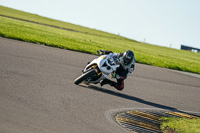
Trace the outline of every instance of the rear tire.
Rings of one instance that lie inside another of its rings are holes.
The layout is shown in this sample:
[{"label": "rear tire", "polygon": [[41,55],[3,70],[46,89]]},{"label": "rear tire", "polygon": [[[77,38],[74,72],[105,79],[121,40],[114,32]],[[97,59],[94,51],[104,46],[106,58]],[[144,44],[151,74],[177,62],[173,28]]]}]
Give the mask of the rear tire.
[{"label": "rear tire", "polygon": [[97,72],[93,69],[90,70],[85,73],[84,73],[80,76],[74,80],[74,84],[78,85],[79,84],[89,77],[95,74]]}]

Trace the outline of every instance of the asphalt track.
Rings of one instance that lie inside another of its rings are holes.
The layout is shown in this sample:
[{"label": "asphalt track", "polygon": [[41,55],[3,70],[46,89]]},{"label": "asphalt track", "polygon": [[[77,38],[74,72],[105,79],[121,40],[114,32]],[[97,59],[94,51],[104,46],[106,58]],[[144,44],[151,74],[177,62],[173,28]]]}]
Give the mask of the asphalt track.
[{"label": "asphalt track", "polygon": [[127,108],[139,109],[143,108],[152,109],[161,109],[178,110],[200,112],[200,78],[167,69],[139,64],[136,64],[135,71],[125,82],[125,89],[122,91],[118,91],[108,85],[101,87],[98,85],[91,85],[87,87],[74,85],[73,80],[80,75],[82,70],[88,61],[90,61],[97,56],[78,52],[65,50],[8,39],[0,38],[0,133],[118,133],[127,132],[115,123],[112,119],[112,113]]}]

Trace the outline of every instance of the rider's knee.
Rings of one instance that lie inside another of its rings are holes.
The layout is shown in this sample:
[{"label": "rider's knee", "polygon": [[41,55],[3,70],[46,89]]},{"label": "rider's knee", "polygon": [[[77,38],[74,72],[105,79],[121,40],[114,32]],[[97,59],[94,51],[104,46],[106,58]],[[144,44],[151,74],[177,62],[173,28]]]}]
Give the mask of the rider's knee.
[{"label": "rider's knee", "polygon": [[121,91],[124,89],[124,84],[121,84],[120,87],[117,83],[114,87],[118,90]]}]

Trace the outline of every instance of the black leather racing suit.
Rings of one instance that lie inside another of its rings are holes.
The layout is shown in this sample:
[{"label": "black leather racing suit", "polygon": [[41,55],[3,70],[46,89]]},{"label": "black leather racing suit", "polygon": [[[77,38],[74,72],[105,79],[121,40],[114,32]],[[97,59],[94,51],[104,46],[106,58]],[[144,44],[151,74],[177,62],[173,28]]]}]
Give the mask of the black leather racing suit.
[{"label": "black leather racing suit", "polygon": [[[118,90],[123,90],[124,88],[124,80],[127,78],[128,74],[132,73],[134,71],[134,67],[135,59],[134,60],[127,68],[127,66],[123,66],[121,62],[120,65],[119,69],[118,67],[115,73],[116,74],[118,75],[116,79],[117,79],[117,82],[112,81],[106,78],[107,79],[105,79],[101,82],[101,86],[105,85],[106,84],[110,84],[108,85],[113,86]],[[123,55],[123,53],[116,53],[117,58],[121,58]],[[106,54],[114,53],[112,51],[105,51],[105,55]]]}]

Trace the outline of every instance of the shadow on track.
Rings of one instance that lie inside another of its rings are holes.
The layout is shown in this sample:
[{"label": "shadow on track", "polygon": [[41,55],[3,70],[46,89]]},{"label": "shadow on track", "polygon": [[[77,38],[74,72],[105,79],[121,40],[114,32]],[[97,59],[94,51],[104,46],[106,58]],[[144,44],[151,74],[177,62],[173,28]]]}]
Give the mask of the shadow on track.
[{"label": "shadow on track", "polygon": [[115,96],[129,100],[138,102],[144,104],[158,108],[171,111],[174,112],[178,112],[187,114],[195,116],[200,117],[200,116],[199,112],[198,114],[190,113],[186,111],[183,111],[179,110],[176,108],[164,105],[158,104],[159,103],[155,103],[148,101],[144,101],[146,100],[142,99],[129,95],[118,92],[111,90],[106,89],[99,87],[91,85],[86,86],[82,85],[79,85],[79,86],[91,89],[92,90],[98,91],[104,93]]},{"label": "shadow on track", "polygon": [[110,90],[95,86],[91,85],[87,86],[80,85],[80,86],[91,89],[97,91],[101,92],[115,96],[126,99],[134,101],[148,105],[158,108],[169,110],[177,111],[177,109],[172,107],[167,106],[155,103],[147,101],[144,100],[133,96],[129,95],[114,91]]}]

